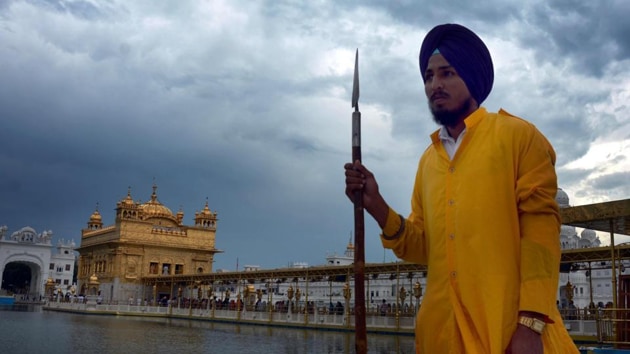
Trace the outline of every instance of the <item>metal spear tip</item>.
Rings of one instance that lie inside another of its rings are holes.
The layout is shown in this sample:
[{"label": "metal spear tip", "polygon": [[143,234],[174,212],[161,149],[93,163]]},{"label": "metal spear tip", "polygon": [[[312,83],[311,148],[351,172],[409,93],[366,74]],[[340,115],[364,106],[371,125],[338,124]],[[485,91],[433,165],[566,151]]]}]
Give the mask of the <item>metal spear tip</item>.
[{"label": "metal spear tip", "polygon": [[353,83],[352,103],[352,107],[357,109],[355,110],[358,111],[358,107],[359,93],[360,95],[359,88],[359,82],[358,61],[358,49],[357,47],[355,58],[354,76]]}]

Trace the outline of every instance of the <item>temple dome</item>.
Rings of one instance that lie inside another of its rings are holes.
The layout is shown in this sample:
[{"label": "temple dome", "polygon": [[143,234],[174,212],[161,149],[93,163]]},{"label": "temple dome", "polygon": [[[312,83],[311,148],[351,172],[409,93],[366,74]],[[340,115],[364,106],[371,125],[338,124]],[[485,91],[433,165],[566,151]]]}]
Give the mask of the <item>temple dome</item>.
[{"label": "temple dome", "polygon": [[590,241],[594,241],[596,237],[596,233],[594,230],[588,229],[584,229],[581,234],[581,238],[586,239]]},{"label": "temple dome", "polygon": [[172,218],[174,216],[171,210],[167,207],[163,205],[157,200],[152,200],[148,202],[140,205],[139,209],[143,212],[144,218],[155,217],[168,217]]},{"label": "temple dome", "polygon": [[157,187],[155,184],[153,187],[153,192],[149,201],[143,204],[139,205],[139,209],[142,215],[142,219],[157,218],[165,218],[175,222],[177,220],[175,216],[169,208],[160,203],[158,199],[156,193]]},{"label": "temple dome", "polygon": [[90,222],[100,222],[102,221],[102,217],[98,211],[99,210],[95,210],[93,214],[90,217]]},{"label": "temple dome", "polygon": [[569,198],[566,192],[563,191],[562,188],[558,188],[557,193],[555,199],[558,204],[561,208],[570,206],[569,202]]},{"label": "temple dome", "polygon": [[576,235],[576,232],[575,227],[568,225],[561,225],[561,234],[560,232],[561,237],[568,237],[566,238],[572,237]]},{"label": "temple dome", "polygon": [[127,195],[121,202],[122,204],[127,205],[133,205],[134,203],[134,202],[130,194],[130,192],[129,191]]}]

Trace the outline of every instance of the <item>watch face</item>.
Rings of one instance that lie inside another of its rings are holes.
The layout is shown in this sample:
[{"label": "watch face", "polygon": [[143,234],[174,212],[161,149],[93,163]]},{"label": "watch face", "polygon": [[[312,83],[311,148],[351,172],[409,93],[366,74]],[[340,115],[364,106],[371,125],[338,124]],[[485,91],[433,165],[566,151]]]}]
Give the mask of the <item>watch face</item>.
[{"label": "watch face", "polygon": [[538,320],[534,320],[531,327],[534,330],[540,333],[544,330],[545,324],[543,321]]}]

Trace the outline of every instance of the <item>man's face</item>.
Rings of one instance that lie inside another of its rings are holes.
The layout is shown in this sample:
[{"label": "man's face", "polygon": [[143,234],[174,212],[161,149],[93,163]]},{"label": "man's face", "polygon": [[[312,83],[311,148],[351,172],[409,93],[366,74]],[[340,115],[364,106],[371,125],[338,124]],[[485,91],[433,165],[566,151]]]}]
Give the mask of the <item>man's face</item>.
[{"label": "man's face", "polygon": [[471,95],[463,79],[459,76],[454,67],[451,66],[441,54],[435,54],[430,57],[426,71],[424,75],[425,93],[428,99],[428,104],[436,122],[447,127],[453,127],[459,123],[477,108],[477,103]]}]

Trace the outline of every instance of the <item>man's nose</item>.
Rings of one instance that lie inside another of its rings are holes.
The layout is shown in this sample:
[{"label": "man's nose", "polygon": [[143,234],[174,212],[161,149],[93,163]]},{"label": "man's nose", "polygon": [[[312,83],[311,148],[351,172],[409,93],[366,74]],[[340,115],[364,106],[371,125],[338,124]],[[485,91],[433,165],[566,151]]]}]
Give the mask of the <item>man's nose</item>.
[{"label": "man's nose", "polygon": [[443,87],[443,82],[439,77],[435,76],[434,76],[431,81],[431,88],[434,90],[441,90]]}]

